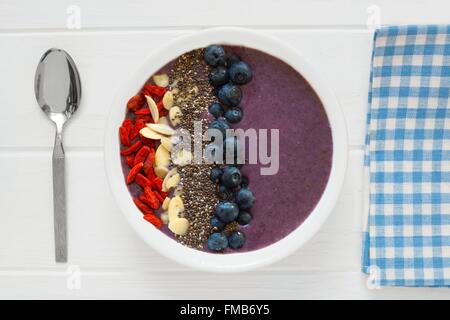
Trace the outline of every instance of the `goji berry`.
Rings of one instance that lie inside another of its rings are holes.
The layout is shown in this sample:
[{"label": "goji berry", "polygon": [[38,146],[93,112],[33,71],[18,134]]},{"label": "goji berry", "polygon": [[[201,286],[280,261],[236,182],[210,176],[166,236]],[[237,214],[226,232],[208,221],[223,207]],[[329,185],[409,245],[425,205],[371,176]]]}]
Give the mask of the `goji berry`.
[{"label": "goji berry", "polygon": [[161,117],[166,116],[168,114],[168,110],[164,109],[162,109],[161,111],[160,109],[159,116]]},{"label": "goji berry", "polygon": [[162,204],[164,200],[164,199],[158,192],[154,192],[154,194],[160,204]]},{"label": "goji berry", "polygon": [[165,199],[168,195],[170,193],[161,191],[160,193],[159,191],[159,195],[160,195],[162,199]]},{"label": "goji berry", "polygon": [[140,95],[136,95],[132,97],[131,97],[128,102],[127,104],[127,108],[132,111],[135,111],[139,109],[143,106],[145,102],[142,96]]},{"label": "goji berry", "polygon": [[136,111],[135,110],[135,115],[150,115],[151,113],[149,108],[145,107],[140,109]]},{"label": "goji berry", "polygon": [[136,115],[135,119],[137,120],[141,120],[145,123],[154,123],[154,121],[152,117],[147,115]]},{"label": "goji berry", "polygon": [[130,155],[125,158],[126,163],[130,169],[131,168],[134,166],[134,157],[135,159],[134,155]]},{"label": "goji berry", "polygon": [[145,195],[146,194],[142,194],[139,196],[139,200],[143,203],[145,204],[153,210],[157,210],[160,206],[159,202],[154,198],[150,198]]},{"label": "goji berry", "polygon": [[155,179],[153,175],[152,179],[149,175],[150,170],[153,174],[154,176],[153,168],[153,164],[155,160],[155,150],[152,148],[151,148],[147,157],[144,163],[144,165],[143,170],[146,176],[151,180]]},{"label": "goji berry", "polygon": [[141,170],[143,166],[143,163],[141,162],[137,164],[133,166],[133,167],[130,171],[127,176],[126,181],[127,184],[131,184],[134,180],[136,176]]},{"label": "goji berry", "polygon": [[154,193],[151,189],[151,187],[145,187],[144,190],[144,194],[148,204],[151,208],[157,210],[155,209],[159,208],[160,204],[157,197],[156,197]]},{"label": "goji berry", "polygon": [[143,163],[144,163],[150,151],[150,148],[147,146],[143,146],[136,154],[134,163],[135,165],[142,162]]},{"label": "goji berry", "polygon": [[153,167],[151,166],[146,172],[144,168],[144,172],[149,180],[152,181],[156,178],[156,177]]},{"label": "goji berry", "polygon": [[154,187],[159,191],[162,191],[163,178],[162,180],[160,177],[156,177],[152,182]]},{"label": "goji berry", "polygon": [[156,103],[159,113],[160,112],[164,109],[164,106],[162,100],[160,100],[160,101]]},{"label": "goji berry", "polygon": [[149,207],[152,208],[151,202],[148,200],[144,193],[140,194],[138,198],[139,200],[140,201]]},{"label": "goji berry", "polygon": [[154,215],[154,213],[148,206],[143,203],[138,199],[137,198],[133,198],[133,200],[135,204],[138,208],[144,215],[146,214],[150,214]]},{"label": "goji berry", "polygon": [[143,144],[146,145],[152,149],[153,149],[155,144],[154,140],[147,138],[141,135],[140,134],[140,139]]},{"label": "goji berry", "polygon": [[157,228],[160,229],[162,225],[162,222],[160,218],[153,214],[144,214],[143,218],[147,221],[149,222]]},{"label": "goji berry", "polygon": [[149,95],[153,97],[151,98],[161,99],[164,95],[166,91],[167,90],[163,87],[158,86],[154,85],[144,85],[143,89],[142,90],[145,95]]},{"label": "goji berry", "polygon": [[140,173],[138,173],[135,178],[135,182],[140,186],[143,188],[150,186],[152,186],[152,184],[150,180],[142,174]]},{"label": "goji berry", "polygon": [[146,126],[144,120],[140,119],[137,119],[134,125],[130,131],[130,139],[133,140],[139,135],[139,131]]},{"label": "goji berry", "polygon": [[133,126],[133,121],[130,119],[126,119],[122,122],[122,126],[126,128],[129,132],[130,131],[132,126]]},{"label": "goji berry", "polygon": [[142,146],[142,142],[139,140],[138,140],[129,147],[126,149],[121,150],[121,155],[126,156],[131,155],[133,153],[137,152]]},{"label": "goji berry", "polygon": [[119,136],[121,144],[128,147],[129,146],[130,146],[129,132],[127,128],[123,126],[122,125],[119,129]]}]

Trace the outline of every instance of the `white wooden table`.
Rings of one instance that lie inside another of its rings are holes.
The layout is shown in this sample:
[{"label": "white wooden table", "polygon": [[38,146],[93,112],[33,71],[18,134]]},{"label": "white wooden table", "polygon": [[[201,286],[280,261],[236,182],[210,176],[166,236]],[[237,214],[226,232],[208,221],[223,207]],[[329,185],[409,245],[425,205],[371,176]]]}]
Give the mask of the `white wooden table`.
[{"label": "white wooden table", "polygon": [[[450,23],[450,2],[444,1],[397,0],[393,1],[307,0],[246,0],[209,1],[157,1],[69,0],[51,1],[0,0],[0,298],[133,298],[162,299],[185,298],[351,298],[366,299],[395,298],[450,298],[449,289],[384,288],[370,291],[360,270],[362,216],[362,154],[372,32],[366,24]],[[219,275],[190,270],[159,255],[137,238],[117,208],[109,191],[103,167],[103,143],[104,129],[116,90],[156,47],[178,36],[218,25],[243,26],[271,34],[292,45],[308,59],[338,97],[348,125],[350,152],[347,179],[338,204],[324,227],[306,246],[285,260],[260,270],[241,274]],[[70,261],[68,265],[55,265],[53,254],[51,163],[54,129],[36,104],[33,89],[34,73],[38,59],[45,50],[53,46],[65,48],[76,60],[82,77],[83,99],[80,109],[67,126],[65,141],[67,156],[67,182]]]}]

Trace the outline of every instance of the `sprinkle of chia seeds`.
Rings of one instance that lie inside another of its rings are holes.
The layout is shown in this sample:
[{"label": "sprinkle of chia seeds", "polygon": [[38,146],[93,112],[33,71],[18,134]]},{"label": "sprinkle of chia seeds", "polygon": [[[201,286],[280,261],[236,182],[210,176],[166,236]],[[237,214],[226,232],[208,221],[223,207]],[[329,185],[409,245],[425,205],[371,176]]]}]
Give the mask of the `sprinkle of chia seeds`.
[{"label": "sprinkle of chia seeds", "polygon": [[[213,88],[208,80],[209,68],[203,60],[203,49],[198,49],[186,53],[180,56],[174,64],[169,73],[169,77],[178,90],[176,104],[181,110],[183,115],[180,121],[180,127],[188,131],[191,135],[192,141],[194,140],[194,121],[202,121],[203,134],[207,127],[207,122],[206,118],[208,106],[216,100]],[[190,223],[188,231],[184,236],[175,236],[179,242],[187,246],[197,249],[202,250],[209,236],[213,231],[210,225],[210,220],[219,201],[216,191],[216,185],[209,178],[212,165],[202,164],[192,164],[177,168],[181,178],[180,185],[183,191],[181,195],[185,209],[182,214]],[[204,146],[208,142],[203,142]]]}]

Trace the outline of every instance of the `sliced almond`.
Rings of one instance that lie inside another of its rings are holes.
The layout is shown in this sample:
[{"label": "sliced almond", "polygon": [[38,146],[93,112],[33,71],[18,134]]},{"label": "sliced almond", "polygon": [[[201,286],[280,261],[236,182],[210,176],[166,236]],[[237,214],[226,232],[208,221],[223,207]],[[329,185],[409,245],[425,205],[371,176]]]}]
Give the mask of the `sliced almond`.
[{"label": "sliced almond", "polygon": [[163,105],[166,110],[170,110],[173,106],[174,98],[173,93],[171,91],[167,91],[164,95],[162,101],[163,101]]},{"label": "sliced almond", "polygon": [[159,111],[157,106],[155,102],[151,97],[146,95],[145,97],[151,113],[151,115],[155,123],[157,123],[159,120]]},{"label": "sliced almond", "polygon": [[179,174],[175,174],[168,179],[167,180],[163,187],[163,191],[166,192],[171,189],[175,187],[179,184],[180,180],[180,176]]},{"label": "sliced almond", "polygon": [[181,110],[179,107],[175,106],[176,107],[172,107],[169,111],[169,118],[172,125],[175,126],[179,124],[181,120],[182,114]]},{"label": "sliced almond", "polygon": [[183,235],[187,233],[189,226],[189,221],[185,218],[177,218],[175,219],[170,221],[169,224],[169,230],[178,235]]},{"label": "sliced almond", "polygon": [[170,198],[168,197],[166,197],[163,202],[162,205],[162,209],[166,211],[166,209],[167,211],[169,206],[170,200]]},{"label": "sliced almond", "polygon": [[174,220],[174,219],[179,218],[179,214],[182,212],[180,208],[179,207],[175,207],[171,208],[169,205],[168,215],[169,221]]},{"label": "sliced almond", "polygon": [[146,126],[155,131],[163,135],[171,135],[175,134],[175,130],[173,129],[169,126],[164,124],[154,123],[147,123]]},{"label": "sliced almond", "polygon": [[166,149],[170,152],[172,149],[172,143],[170,138],[166,137],[162,137],[161,140],[161,145],[163,145],[165,149]]},{"label": "sliced almond", "polygon": [[184,206],[182,198],[180,196],[176,196],[172,198],[171,199],[169,205],[169,211],[171,207],[179,207],[181,209],[180,212],[184,211]]},{"label": "sliced almond", "polygon": [[175,167],[170,170],[169,171],[166,175],[162,184],[162,191],[166,192],[170,189],[167,187],[166,188],[166,184],[170,178],[171,178],[175,175],[178,174],[177,168]]},{"label": "sliced almond", "polygon": [[162,124],[169,125],[169,121],[167,117],[163,116],[164,117],[160,117],[157,123]]},{"label": "sliced almond", "polygon": [[156,176],[158,176],[160,178],[164,179],[167,174],[169,171],[167,167],[161,166],[156,166],[154,169]]},{"label": "sliced almond", "polygon": [[154,83],[158,86],[166,88],[169,84],[169,78],[167,74],[160,74],[158,75],[154,75],[153,78]]},{"label": "sliced almond", "polygon": [[144,127],[139,131],[141,135],[147,138],[154,140],[159,140],[163,138],[164,138],[164,136],[157,132],[147,127]]},{"label": "sliced almond", "polygon": [[182,200],[180,196],[174,196],[170,201],[168,209],[169,219],[170,220],[174,220],[172,219],[178,218],[178,214],[183,211],[184,211],[184,205]]},{"label": "sliced almond", "polygon": [[163,223],[164,224],[168,224],[169,222],[169,217],[167,212],[163,212],[162,214],[161,212],[160,218]]},{"label": "sliced almond", "polygon": [[170,154],[168,150],[166,149],[160,144],[157,149],[155,153],[155,167],[161,166],[166,168],[169,166],[170,162]]},{"label": "sliced almond", "polygon": [[175,154],[172,154],[172,159],[173,163],[179,166],[184,166],[190,164],[192,161],[192,157],[193,159],[192,153],[184,149],[180,149],[182,150],[178,150]]}]

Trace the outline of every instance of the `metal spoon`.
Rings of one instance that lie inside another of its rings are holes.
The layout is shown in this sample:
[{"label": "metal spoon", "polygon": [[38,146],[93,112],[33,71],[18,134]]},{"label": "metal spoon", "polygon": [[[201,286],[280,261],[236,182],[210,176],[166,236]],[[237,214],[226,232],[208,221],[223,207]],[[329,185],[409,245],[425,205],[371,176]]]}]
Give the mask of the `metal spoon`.
[{"label": "metal spoon", "polygon": [[44,53],[37,67],[35,78],[35,94],[38,104],[45,113],[56,125],[56,134],[53,152],[53,190],[54,212],[55,258],[56,262],[67,262],[66,210],[65,199],[65,156],[62,139],[62,133],[64,125],[66,122],[78,108],[81,98],[81,85],[78,71],[74,62],[67,52],[63,50],[53,48]]}]

